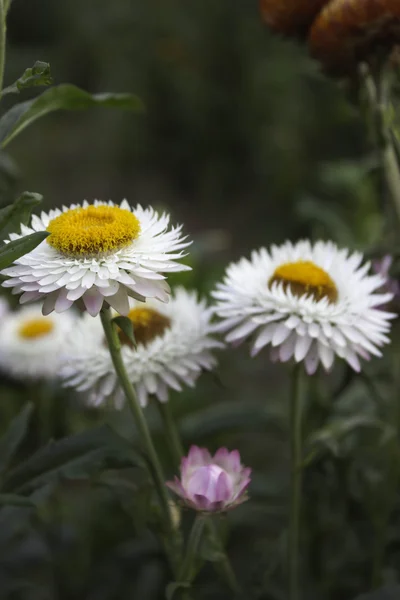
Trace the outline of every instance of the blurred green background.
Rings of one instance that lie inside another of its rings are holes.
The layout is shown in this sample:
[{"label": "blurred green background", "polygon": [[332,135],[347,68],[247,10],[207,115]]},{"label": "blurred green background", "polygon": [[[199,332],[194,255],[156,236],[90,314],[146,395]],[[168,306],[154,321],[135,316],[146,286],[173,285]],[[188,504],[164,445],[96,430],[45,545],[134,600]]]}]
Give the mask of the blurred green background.
[{"label": "blurred green background", "polygon": [[[380,241],[382,223],[376,165],[351,87],[327,79],[301,45],[274,36],[262,25],[256,1],[236,0],[14,0],[9,16],[6,79],[8,85],[37,60],[50,62],[55,83],[70,82],[92,92],[130,92],[138,94],[147,108],[144,115],[100,109],[79,113],[56,113],[36,122],[8,147],[14,165],[3,200],[7,204],[18,191],[28,190],[44,194],[44,209],[95,198],[130,201],[169,210],[193,240],[189,261],[194,271],[173,279],[206,294],[221,276],[228,262],[257,247],[303,236],[331,238],[343,245],[365,249]],[[40,511],[8,506],[0,511],[0,599],[15,600],[116,600],[161,598],[169,576],[155,537],[142,526],[149,519],[147,489],[134,469],[117,468],[108,455],[93,465],[84,462],[68,470],[49,467],[41,484],[24,490],[34,494]],[[255,469],[250,501],[223,520],[222,529],[229,531],[228,548],[248,597],[263,600],[286,599],[284,559],[288,466],[286,403],[290,370],[287,366],[270,366],[266,353],[251,360],[246,347],[221,353],[218,375],[203,375],[196,389],[170,396],[186,444],[239,447],[245,463]],[[309,559],[304,570],[309,600],[345,600],[368,588],[370,549],[364,540],[374,532],[362,500],[361,488],[345,449],[340,459],[324,454],[307,476],[305,512],[309,522],[304,541]],[[129,417],[84,409],[82,399],[53,385],[42,386],[13,381],[4,374],[1,384],[1,426],[4,430],[28,398],[35,403],[35,413],[16,462],[28,457],[51,437],[59,439],[111,421],[121,434],[133,437]],[[364,399],[366,389],[339,365],[332,376],[316,378],[307,399],[309,429],[324,425],[333,410],[328,395],[352,390],[334,410],[357,414],[361,400],[365,411],[376,412],[375,405]],[[206,567],[196,587],[195,598],[230,598],[229,592],[217,581],[211,565]],[[169,476],[174,472],[153,407],[147,412]]]}]

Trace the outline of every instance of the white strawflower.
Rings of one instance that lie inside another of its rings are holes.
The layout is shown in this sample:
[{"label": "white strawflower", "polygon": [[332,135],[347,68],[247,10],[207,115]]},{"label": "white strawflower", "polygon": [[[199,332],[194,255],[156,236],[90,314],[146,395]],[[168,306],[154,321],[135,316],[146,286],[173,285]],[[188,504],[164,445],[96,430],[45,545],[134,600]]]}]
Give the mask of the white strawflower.
[{"label": "white strawflower", "polygon": [[93,316],[97,315],[105,301],[122,315],[129,312],[129,296],[142,301],[150,296],[167,303],[170,290],[163,274],[190,269],[176,261],[184,256],[182,249],[188,246],[181,234],[181,226],[169,229],[169,216],[165,214],[160,216],[151,208],[144,209],[139,205],[132,209],[125,199],[119,207],[111,202],[96,201],[91,206],[85,201],[82,206],[74,204],[67,208],[51,210],[48,214],[42,212],[40,217],[33,215],[30,228],[21,224],[21,234],[11,234],[9,239],[14,240],[37,231],[49,231],[50,235],[32,251],[18,259],[12,267],[3,270],[2,274],[11,277],[2,285],[13,288],[13,293],[22,293],[20,303],[43,300],[43,314],[66,311],[75,301],[82,301],[85,308]]},{"label": "white strawflower", "polygon": [[264,248],[253,252],[250,260],[244,258],[228,267],[224,280],[212,294],[216,301],[215,312],[223,319],[218,330],[227,332],[226,341],[236,344],[253,335],[252,356],[269,344],[272,349],[272,358],[284,362],[292,358],[297,362],[304,361],[306,370],[310,374],[315,372],[320,361],[327,371],[331,368],[336,355],[346,360],[354,370],[360,371],[359,357],[369,359],[371,355],[381,356],[379,347],[389,342],[390,319],[396,316],[378,308],[392,298],[392,293],[375,293],[385,281],[380,275],[368,275],[370,263],[362,265],[363,255],[357,252],[350,254],[348,249],[338,249],[334,243],[319,241],[313,244],[305,239],[294,244],[287,242],[281,246],[272,246],[269,251]]},{"label": "white strawflower", "polygon": [[[202,369],[211,369],[216,363],[211,351],[223,345],[211,337],[213,327],[210,322],[212,313],[203,300],[199,301],[196,294],[177,287],[168,304],[162,304],[156,301],[149,300],[144,304],[131,300],[131,309],[128,315],[132,322],[137,344],[136,350],[124,334],[120,332],[123,359],[130,381],[134,384],[141,405],[146,406],[149,395],[154,395],[162,402],[168,401],[168,387],[180,391],[183,384],[193,386]],[[100,320],[91,318],[85,313],[75,327],[67,342],[67,359],[60,372],[66,385],[87,393],[88,404],[99,405],[110,398],[116,407],[120,408],[124,402],[124,395],[115,373]]]},{"label": "white strawflower", "polygon": [[0,370],[15,377],[35,379],[56,377],[62,360],[64,342],[73,325],[74,317],[71,313],[55,314],[48,316],[43,316],[40,305],[26,306],[14,312],[9,312],[0,320]]}]

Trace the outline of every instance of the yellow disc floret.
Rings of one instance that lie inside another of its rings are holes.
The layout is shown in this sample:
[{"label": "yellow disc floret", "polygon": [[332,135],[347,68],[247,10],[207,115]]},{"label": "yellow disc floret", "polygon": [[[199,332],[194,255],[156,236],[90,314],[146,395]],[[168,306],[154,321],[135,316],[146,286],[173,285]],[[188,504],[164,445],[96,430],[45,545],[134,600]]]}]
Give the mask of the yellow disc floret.
[{"label": "yellow disc floret", "polygon": [[286,263],[277,267],[269,281],[269,286],[276,282],[282,283],[285,291],[288,287],[295,296],[300,297],[305,294],[311,297],[318,301],[325,297],[332,303],[336,302],[338,298],[338,291],[336,285],[327,272],[310,261],[297,261],[299,262]]},{"label": "yellow disc floret", "polygon": [[[130,310],[128,317],[132,322],[134,331],[135,339],[138,344],[146,345],[157,337],[162,335],[171,324],[171,322],[169,318],[152,309],[143,307],[138,307]],[[131,344],[126,335],[120,330],[119,336],[122,343],[129,345]]]},{"label": "yellow disc floret", "polygon": [[51,318],[42,317],[38,317],[27,320],[20,325],[18,332],[20,337],[26,339],[34,339],[42,337],[48,335],[54,328],[54,324]]},{"label": "yellow disc floret", "polygon": [[116,251],[128,245],[140,235],[140,223],[136,216],[129,211],[116,206],[100,205],[83,208],[77,208],[69,210],[50,221],[47,230],[50,234],[47,238],[48,243],[63,254],[75,257],[94,257],[100,255],[106,255],[111,252]]}]

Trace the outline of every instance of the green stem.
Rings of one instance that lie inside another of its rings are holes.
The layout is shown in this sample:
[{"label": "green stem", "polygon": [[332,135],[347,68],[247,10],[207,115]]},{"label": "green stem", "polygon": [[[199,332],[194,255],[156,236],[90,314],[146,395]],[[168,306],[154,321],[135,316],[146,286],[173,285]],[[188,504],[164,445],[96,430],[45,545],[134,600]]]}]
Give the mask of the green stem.
[{"label": "green stem", "polygon": [[[170,404],[157,401],[157,405],[161,415],[167,436],[167,440],[177,468],[180,467],[181,459],[184,455],[184,450],[177,426],[170,409]],[[221,554],[221,559],[219,563],[220,570],[220,574],[230,588],[233,593],[238,594],[242,593],[229,559],[223,548],[218,531],[217,531],[214,523],[211,518],[207,518],[205,524],[209,535],[220,550]]]},{"label": "green stem", "polygon": [[199,514],[196,517],[191,530],[187,546],[184,560],[179,571],[179,580],[183,582],[192,582],[194,575],[194,565],[198,554],[198,550],[203,534],[206,521],[205,515]]},{"label": "green stem", "polygon": [[290,503],[288,551],[289,595],[289,600],[300,600],[301,596],[300,591],[299,545],[300,531],[301,492],[302,480],[302,419],[301,384],[301,364],[295,366],[295,368],[292,378],[291,394],[290,401],[290,435],[291,457],[291,480]]},{"label": "green stem", "polygon": [[111,310],[103,308],[100,313],[102,323],[114,367],[122,388],[125,394],[144,447],[151,469],[154,482],[162,510],[169,551],[168,553],[172,568],[176,572],[178,562],[177,559],[177,551],[180,544],[172,519],[169,503],[169,498],[165,484],[165,479],[160,462],[148,429],[147,423],[140,406],[133,386],[128,377],[123,361],[121,353],[121,345],[117,331],[112,321]]},{"label": "green stem", "polygon": [[1,92],[3,88],[4,71],[5,65],[6,43],[6,17],[9,4],[6,0],[0,0],[0,99],[1,97]]},{"label": "green stem", "polygon": [[212,538],[214,543],[219,547],[222,557],[218,564],[220,567],[221,574],[231,590],[235,595],[240,595],[242,592],[241,588],[238,582],[230,561],[227,555],[224,550],[223,546],[221,542],[220,536],[211,517],[207,519],[206,524],[209,534]]},{"label": "green stem", "polygon": [[391,106],[390,102],[391,92],[391,73],[385,64],[380,65],[374,78],[368,65],[364,64],[360,68],[364,89],[365,90],[375,132],[375,136],[380,150],[381,164],[384,183],[386,189],[398,221],[400,224],[400,170],[396,150],[394,143],[394,135],[392,127],[392,118],[390,114]]}]

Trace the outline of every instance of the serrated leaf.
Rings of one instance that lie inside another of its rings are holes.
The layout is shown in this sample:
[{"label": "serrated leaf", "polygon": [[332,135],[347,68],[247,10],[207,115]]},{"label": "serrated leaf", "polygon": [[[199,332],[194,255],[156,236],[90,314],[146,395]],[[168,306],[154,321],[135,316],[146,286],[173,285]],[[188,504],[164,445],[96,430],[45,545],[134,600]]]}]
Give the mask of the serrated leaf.
[{"label": "serrated leaf", "polygon": [[0,248],[0,270],[1,270],[9,266],[16,260],[22,256],[30,252],[40,244],[49,234],[48,232],[44,231],[42,232],[37,232],[12,241]]},{"label": "serrated leaf", "polygon": [[25,436],[28,428],[29,422],[33,412],[34,405],[31,403],[27,403],[16,417],[11,422],[7,430],[1,438],[0,441],[0,473],[4,473],[9,466],[14,456]]},{"label": "serrated leaf", "polygon": [[188,589],[191,587],[190,583],[186,582],[171,582],[166,586],[165,593],[166,600],[171,600],[175,597],[177,592],[182,589]]},{"label": "serrated leaf", "polygon": [[37,193],[27,192],[23,192],[19,198],[12,204],[0,209],[0,239],[4,239],[8,233],[13,231],[19,233],[21,224],[27,225],[29,221],[33,209],[41,203],[43,196]]},{"label": "serrated leaf", "polygon": [[124,316],[118,316],[112,319],[112,320],[115,325],[120,328],[124,335],[126,336],[135,349],[137,345],[134,333],[133,323],[128,317]]},{"label": "serrated leaf", "polygon": [[137,96],[130,94],[122,94],[102,93],[93,95],[73,85],[63,84],[45,91],[37,98],[15,105],[0,118],[0,143],[3,148],[26,127],[38,119],[56,110],[82,110],[97,106],[142,111],[144,106]]},{"label": "serrated leaf", "polygon": [[7,474],[3,482],[3,490],[7,492],[27,493],[52,481],[62,478],[87,478],[105,466],[139,466],[136,455],[129,444],[106,425],[75,435],[50,444],[41,449],[19,466]]},{"label": "serrated leaf", "polygon": [[36,61],[33,67],[26,69],[20,78],[11,85],[3,89],[0,96],[4,96],[11,93],[20,93],[21,90],[36,86],[48,86],[52,84],[53,80],[51,75],[49,62]]},{"label": "serrated leaf", "polygon": [[5,506],[9,506],[28,507],[32,508],[36,506],[35,502],[30,498],[22,496],[15,494],[0,494],[0,507]]}]

